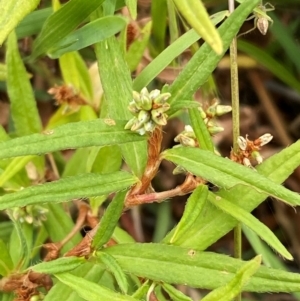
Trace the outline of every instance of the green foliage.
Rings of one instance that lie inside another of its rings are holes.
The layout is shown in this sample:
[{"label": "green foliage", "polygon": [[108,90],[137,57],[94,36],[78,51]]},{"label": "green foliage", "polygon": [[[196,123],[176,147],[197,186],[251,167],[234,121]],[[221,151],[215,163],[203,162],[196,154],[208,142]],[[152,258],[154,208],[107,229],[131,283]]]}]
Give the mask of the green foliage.
[{"label": "green foliage", "polygon": [[[211,133],[211,120],[218,116],[216,104],[205,111],[194,99],[193,94],[206,84],[244,22],[251,13],[279,22],[273,14],[270,18],[261,8],[259,0],[244,1],[229,15],[228,11],[221,11],[209,17],[202,1],[152,0],[151,18],[130,42],[130,34],[138,24],[115,13],[126,5],[132,20],[137,20],[137,1],[89,0],[71,0],[60,7],[59,1],[53,1],[53,9],[48,7],[32,12],[40,1],[0,1],[2,12],[0,19],[0,45],[6,40],[5,64],[0,64],[0,80],[6,82],[6,90],[9,97],[11,122],[7,132],[0,127],[0,210],[4,210],[0,217],[0,300],[12,300],[12,293],[27,300],[34,297],[45,300],[107,300],[126,301],[149,300],[152,291],[162,301],[166,292],[172,300],[190,301],[190,298],[172,285],[181,285],[212,290],[203,300],[231,300],[243,292],[279,292],[294,293],[300,291],[300,275],[288,271],[271,252],[270,247],[286,259],[293,260],[292,255],[269,228],[250,213],[269,196],[291,206],[300,206],[300,195],[280,185],[300,164],[300,141],[292,144],[253,169],[238,163],[246,162],[221,157],[215,149]],[[125,212],[135,206],[162,201],[190,193],[183,215],[177,225],[165,236],[171,222],[169,203],[156,204],[160,209],[157,223],[162,227],[155,230],[154,243],[138,243],[118,225]],[[40,72],[45,61],[39,59],[47,55],[51,60],[58,59],[60,79],[54,78],[48,81],[64,84],[50,89],[60,107],[43,127],[39,114],[32,85],[24,64],[36,64],[34,72]],[[247,262],[221,254],[206,251],[212,244],[232,230],[238,223],[242,223],[247,237],[259,255]],[[293,71],[253,45],[240,40],[238,48],[251,56],[289,86],[299,91],[299,84]],[[148,129],[145,124],[179,115],[191,122],[192,130],[187,130],[177,140],[182,144],[170,149],[162,149],[162,136],[166,134],[159,122]],[[172,161],[185,176],[185,182],[173,189],[160,192],[153,192],[151,182],[158,172],[162,160]],[[177,59],[188,48],[194,54],[170,86],[161,87],[157,80],[161,72],[172,63],[176,65]],[[286,30],[274,24],[279,43],[286,46],[286,54],[299,72],[299,60],[291,55],[298,48]],[[35,34],[31,55],[23,61],[17,40]],[[124,128],[134,114],[134,120],[144,125],[146,134],[142,135]],[[154,59],[140,72],[139,66],[147,49]],[[94,72],[85,63],[96,59],[99,68]],[[145,94],[147,84],[157,88]],[[82,235],[84,225],[92,230]],[[195,44],[201,37],[205,40],[200,46]],[[168,33],[170,29],[170,45],[166,45]],[[22,286],[22,292],[10,284]],[[208,182],[219,189],[211,190]],[[182,27],[187,31],[179,37]],[[169,111],[159,111],[163,105]],[[41,252],[42,244],[46,242],[45,249]],[[270,246],[262,244],[259,239],[263,240]]]}]

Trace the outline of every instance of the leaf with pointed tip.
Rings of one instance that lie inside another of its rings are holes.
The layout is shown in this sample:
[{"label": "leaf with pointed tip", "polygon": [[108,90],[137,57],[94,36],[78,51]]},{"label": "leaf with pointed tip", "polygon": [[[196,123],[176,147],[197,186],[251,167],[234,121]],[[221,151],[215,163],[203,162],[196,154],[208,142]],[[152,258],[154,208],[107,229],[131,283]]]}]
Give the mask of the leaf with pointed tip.
[{"label": "leaf with pointed tip", "polygon": [[270,180],[262,175],[258,172],[229,160],[216,155],[209,151],[196,148],[184,147],[180,147],[164,151],[163,156],[164,158],[172,162],[181,166],[190,172],[211,182],[219,187],[230,189],[237,185],[248,186],[261,193],[275,197],[288,204],[293,206],[300,205],[300,195],[297,194]]},{"label": "leaf with pointed tip", "polygon": [[232,216],[239,221],[252,230],[262,238],[265,241],[276,251],[285,258],[289,260],[293,260],[292,256],[283,245],[271,230],[266,226],[262,223],[250,213],[238,206],[228,201],[224,198],[217,196],[210,192],[208,198],[210,202],[223,211]]},{"label": "leaf with pointed tip", "polygon": [[34,134],[14,139],[0,143],[0,159],[19,156],[32,155],[37,155],[67,149],[71,149],[92,146],[99,146],[121,144],[131,142],[147,140],[145,136],[141,136],[130,131],[124,129],[126,122],[120,121],[112,121],[116,124],[111,124],[106,120],[99,119],[95,120],[72,123],[60,126],[52,130],[48,130],[41,134]]},{"label": "leaf with pointed tip", "polygon": [[73,275],[68,273],[63,273],[55,275],[61,282],[67,285],[77,292],[84,300],[91,301],[107,300],[120,301],[137,301],[139,300],[130,296],[117,293],[103,286],[101,286],[95,283]]},{"label": "leaf with pointed tip", "polygon": [[107,194],[125,189],[131,186],[137,182],[137,178],[130,174],[125,172],[120,171],[118,172],[103,174],[83,174],[76,176],[62,179],[40,185],[33,186],[25,188],[24,189],[14,193],[4,195],[0,197],[0,210],[15,207],[21,207],[32,204],[55,203],[69,201],[75,198],[84,198],[97,196]]},{"label": "leaf with pointed tip", "polygon": [[[239,269],[243,267],[246,262],[225,255],[208,252],[204,252],[193,249],[163,244],[147,243],[142,244],[138,243],[122,244],[109,247],[103,250],[114,257],[125,272],[156,281],[165,282],[172,284],[182,284],[197,288],[214,289],[227,284],[232,279]],[[248,283],[244,287],[243,291],[268,292],[288,292],[299,291],[300,287],[300,275],[297,273],[291,273],[261,266],[255,274],[250,278]]]},{"label": "leaf with pointed tip", "polygon": [[1,13],[0,20],[0,44],[1,46],[8,35],[26,15],[32,11],[36,8],[40,1],[41,0],[9,0],[11,1],[4,0],[0,0]]}]

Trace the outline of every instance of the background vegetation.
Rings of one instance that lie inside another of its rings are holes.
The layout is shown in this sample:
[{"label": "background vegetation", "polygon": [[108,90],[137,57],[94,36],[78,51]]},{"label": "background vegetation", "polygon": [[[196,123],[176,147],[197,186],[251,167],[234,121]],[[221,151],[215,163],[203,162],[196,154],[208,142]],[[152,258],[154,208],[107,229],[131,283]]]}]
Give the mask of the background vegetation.
[{"label": "background vegetation", "polygon": [[[237,9],[229,15],[227,1],[203,1],[209,15],[199,1],[148,0],[80,0],[60,1],[18,0],[10,1],[0,0],[0,53],[1,57],[0,72],[0,187],[0,300],[233,300],[300,300],[300,251],[298,206],[300,152],[299,135],[300,86],[299,79],[299,1],[273,1],[266,13],[258,0],[236,1]],[[236,61],[230,60],[229,47],[237,34],[239,79],[232,79],[230,72]],[[265,18],[270,26],[265,36],[256,29],[242,35],[253,27],[258,18]],[[233,86],[238,87],[240,108],[231,103]],[[268,132],[275,138],[266,146],[262,137]],[[234,119],[226,113],[232,104]],[[234,139],[233,127],[243,139]],[[243,231],[242,241],[237,233],[240,226]],[[258,167],[260,156],[265,159]]]}]

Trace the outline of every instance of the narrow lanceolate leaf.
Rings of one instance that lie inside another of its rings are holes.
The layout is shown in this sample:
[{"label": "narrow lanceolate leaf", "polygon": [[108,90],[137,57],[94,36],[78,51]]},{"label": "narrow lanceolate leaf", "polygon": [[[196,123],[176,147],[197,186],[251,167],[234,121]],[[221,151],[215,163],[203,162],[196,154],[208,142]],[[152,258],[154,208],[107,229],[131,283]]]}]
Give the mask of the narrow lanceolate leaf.
[{"label": "narrow lanceolate leaf", "polygon": [[190,172],[207,180],[222,188],[230,189],[238,185],[252,187],[253,189],[265,194],[275,197],[288,204],[295,206],[300,204],[300,195],[297,194],[270,180],[259,173],[246,167],[224,158],[218,156],[209,151],[193,148],[185,147],[187,148],[177,148],[168,150],[164,152],[164,158],[173,162],[181,166]]},{"label": "narrow lanceolate leaf", "polygon": [[[206,202],[205,208],[203,210],[204,214],[198,219],[192,232],[181,245],[183,246],[197,248],[201,250],[205,250],[213,243],[222,237],[227,233],[239,222],[234,218],[223,211],[217,208],[209,202]],[[268,178],[278,184],[282,183],[299,165],[300,159],[300,140],[269,158],[257,167],[258,173]],[[249,212],[250,212],[265,200],[266,195],[251,187],[238,185],[229,189],[220,189],[216,194],[221,197],[226,199],[231,202]]]},{"label": "narrow lanceolate leaf", "polygon": [[113,291],[103,286],[101,286],[93,282],[86,280],[81,277],[74,276],[68,273],[64,273],[55,275],[57,279],[71,288],[77,292],[79,296],[88,301],[110,300],[117,301],[137,301],[139,300],[129,296],[120,294]]},{"label": "narrow lanceolate leaf", "polygon": [[101,218],[99,227],[94,237],[93,242],[92,244],[94,248],[101,248],[104,244],[108,242],[112,235],[119,219],[122,213],[124,206],[124,201],[127,191],[122,191],[124,192],[119,192],[114,198],[109,205],[102,218]]},{"label": "narrow lanceolate leaf", "polygon": [[201,300],[206,301],[230,301],[238,295],[242,290],[244,285],[248,282],[250,278],[258,269],[261,263],[261,255],[258,255],[253,259],[242,266],[232,280],[224,286],[218,288],[207,295]]},{"label": "narrow lanceolate leaf", "polygon": [[24,17],[36,8],[40,1],[41,0],[14,0],[8,1],[4,0],[0,0],[1,13],[0,18],[0,44],[1,46],[8,35],[17,25]]},{"label": "narrow lanceolate leaf", "polygon": [[[116,245],[102,250],[113,256],[125,272],[156,281],[172,284],[182,284],[197,288],[214,289],[227,284],[234,277],[238,270],[244,266],[245,262],[228,256],[209,252],[202,252],[189,248],[185,248],[163,244],[142,244],[134,243]],[[261,266],[245,285],[243,291],[270,292],[286,292],[299,291],[300,287],[300,275],[297,273],[291,273]]]},{"label": "narrow lanceolate leaf", "polygon": [[[191,46],[194,43],[201,38],[195,30],[191,29],[180,37],[165,49],[156,57],[138,74],[133,83],[133,89],[139,91],[146,86],[162,71],[178,56],[185,50]],[[212,19],[213,24],[216,25],[228,15],[228,11],[223,11],[217,14],[219,15]]]},{"label": "narrow lanceolate leaf", "polygon": [[0,210],[15,207],[22,207],[30,204],[45,203],[54,203],[66,201],[69,201],[75,198],[82,198],[93,197],[111,193],[117,191],[127,188],[136,183],[137,178],[127,173],[119,171],[121,172],[117,172],[106,174],[82,174],[77,176],[61,179],[60,180],[35,186],[28,187],[15,193],[7,194],[0,197]]},{"label": "narrow lanceolate leaf", "polygon": [[7,65],[7,89],[10,100],[12,117],[17,134],[21,136],[42,131],[42,127],[32,89],[27,73],[18,50],[17,40],[14,31],[9,36],[7,43],[6,63]]},{"label": "narrow lanceolate leaf", "polygon": [[52,49],[47,53],[51,58],[57,58],[66,53],[70,52],[77,51],[84,48],[106,39],[116,34],[122,30],[126,25],[126,21],[124,18],[117,16],[109,16],[97,19],[91,22],[68,35],[62,40]]},{"label": "narrow lanceolate leaf", "polygon": [[33,156],[25,156],[27,157],[15,158],[14,158],[7,166],[3,172],[0,176],[0,187],[1,187],[8,181],[18,172],[29,162],[35,157]]},{"label": "narrow lanceolate leaf", "polygon": [[129,11],[130,15],[133,20],[135,20],[137,16],[137,0],[125,0],[125,3]]},{"label": "narrow lanceolate leaf", "polygon": [[[182,71],[170,87],[169,91],[172,96],[170,99],[171,104],[181,99],[192,99],[192,95],[205,83],[213,71],[216,67],[222,56],[215,53],[206,42],[195,54],[190,60]],[[258,4],[260,0],[254,0],[250,1],[246,1],[237,8],[225,21],[218,29],[220,35],[223,41],[223,54],[227,50],[233,38],[237,33],[246,18]],[[168,113],[173,115],[172,105]]]},{"label": "narrow lanceolate leaf", "polygon": [[189,114],[191,122],[192,127],[195,133],[196,137],[201,149],[209,150],[213,152],[214,152],[214,147],[211,136],[203,119],[200,114],[199,110],[197,109],[189,109]]},{"label": "narrow lanceolate leaf", "polygon": [[202,2],[198,0],[188,0],[184,1],[180,0],[173,0],[180,13],[183,15],[186,20],[197,32],[211,47],[219,56],[223,52],[223,48],[222,41],[218,32],[212,23],[206,10]]},{"label": "narrow lanceolate leaf", "polygon": [[86,0],[71,0],[64,5],[47,19],[40,34],[34,43],[34,48],[32,53],[31,58],[34,59],[43,54],[44,54],[54,47],[71,32],[78,26],[94,11],[100,6],[101,6],[104,0],[90,0],[87,5]]},{"label": "narrow lanceolate leaf", "polygon": [[80,257],[63,257],[47,262],[42,262],[38,264],[34,265],[30,267],[30,270],[32,270],[39,273],[54,274],[67,272],[72,270],[76,268],[82,264],[86,262],[84,258]]},{"label": "narrow lanceolate leaf", "polygon": [[0,275],[3,276],[9,275],[9,274],[13,269],[13,263],[11,257],[7,248],[7,246],[1,238],[0,241]]},{"label": "narrow lanceolate leaf", "polygon": [[292,256],[282,244],[279,240],[269,228],[262,223],[250,213],[238,206],[233,203],[228,201],[225,199],[215,195],[213,193],[209,193],[209,198],[208,196],[209,201],[213,203],[217,207],[228,214],[232,216],[239,221],[252,230],[257,234],[271,246],[274,250],[287,259],[294,260]]},{"label": "narrow lanceolate leaf", "polygon": [[118,285],[122,292],[126,294],[128,290],[128,284],[125,273],[123,272],[121,268],[118,264],[114,257],[106,253],[102,252],[97,252],[96,256],[106,267],[114,276]]},{"label": "narrow lanceolate leaf", "polygon": [[180,221],[176,227],[174,232],[172,232],[172,236],[168,235],[164,240],[164,242],[168,242],[176,245],[180,244],[180,241],[185,240],[188,230],[196,223],[201,213],[207,198],[208,194],[208,189],[206,185],[201,185],[195,189],[191,196],[188,198],[184,213]]},{"label": "narrow lanceolate leaf", "polygon": [[[132,100],[132,84],[130,72],[126,63],[118,41],[114,36],[104,41],[97,43],[95,48],[99,69],[99,73],[105,97],[105,99],[108,109],[109,118],[127,119],[128,121],[132,116],[128,109],[129,102]],[[146,141],[138,143],[134,143],[131,145],[127,145],[121,146],[122,153],[126,162],[132,170],[137,176],[141,177],[145,169],[147,158],[147,148]]]},{"label": "narrow lanceolate leaf", "polygon": [[191,301],[193,300],[189,297],[185,295],[179,290],[178,290],[173,286],[167,283],[164,283],[162,286],[163,288],[169,295],[172,299],[172,300],[177,301]]},{"label": "narrow lanceolate leaf", "polygon": [[88,69],[84,61],[78,52],[71,52],[73,53],[68,53],[64,55],[59,58],[59,64],[63,79],[65,84],[69,85],[70,84],[77,89],[78,92],[83,94],[90,102],[93,98],[93,90],[90,75],[89,77]]},{"label": "narrow lanceolate leaf", "polygon": [[[142,141],[146,139],[145,137],[124,129],[126,122],[120,121],[110,121],[99,119],[98,120],[84,121],[76,123],[72,123],[58,127],[52,130],[48,130],[41,134],[35,134],[14,139],[0,143],[0,159],[27,155],[37,155],[60,150],[77,148],[91,146],[98,146],[120,144],[137,141]],[[109,122],[115,122],[114,126]]]}]

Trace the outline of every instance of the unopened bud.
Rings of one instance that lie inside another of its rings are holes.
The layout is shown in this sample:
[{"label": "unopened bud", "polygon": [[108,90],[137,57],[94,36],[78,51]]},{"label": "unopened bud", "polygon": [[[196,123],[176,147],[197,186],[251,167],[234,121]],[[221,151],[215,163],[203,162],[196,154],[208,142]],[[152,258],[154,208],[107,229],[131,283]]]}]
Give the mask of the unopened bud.
[{"label": "unopened bud", "polygon": [[224,128],[219,126],[211,126],[213,127],[208,127],[208,130],[211,135],[215,135],[219,133],[224,131]]},{"label": "unopened bud", "polygon": [[227,105],[217,105],[216,110],[216,116],[221,116],[232,111],[232,107]]},{"label": "unopened bud", "polygon": [[152,90],[149,94],[149,98],[152,100],[156,99],[160,94],[160,90],[156,89],[154,90]]},{"label": "unopened bud", "polygon": [[144,129],[148,132],[153,132],[155,128],[155,123],[151,120],[150,120],[144,124]]},{"label": "unopened bud", "polygon": [[171,94],[167,92],[168,93],[163,93],[161,94],[152,101],[156,104],[165,104],[168,99],[170,98]]},{"label": "unopened bud", "polygon": [[258,164],[261,164],[263,162],[263,158],[262,157],[258,151],[255,151],[251,153],[251,156],[256,160]]}]

